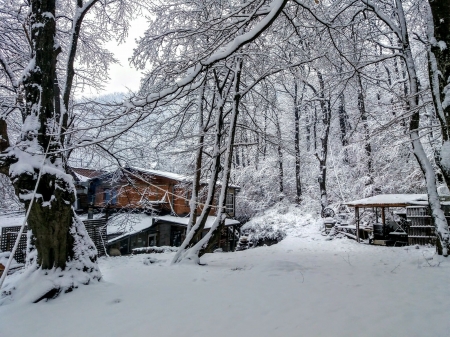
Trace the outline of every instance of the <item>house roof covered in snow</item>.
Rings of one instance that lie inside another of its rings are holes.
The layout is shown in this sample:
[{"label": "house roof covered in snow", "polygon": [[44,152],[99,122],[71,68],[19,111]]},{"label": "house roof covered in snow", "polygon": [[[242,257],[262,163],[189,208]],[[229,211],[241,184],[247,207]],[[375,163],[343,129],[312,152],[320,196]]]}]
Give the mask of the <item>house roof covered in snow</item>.
[{"label": "house roof covered in snow", "polygon": [[347,201],[346,205],[354,207],[404,207],[412,205],[419,205],[423,204],[428,201],[427,194],[384,194],[348,202]]},{"label": "house roof covered in snow", "polygon": [[131,169],[133,169],[137,171],[151,175],[159,176],[174,180],[183,182],[193,180],[190,177],[183,175],[170,172],[157,170],[148,169],[136,167],[131,167]]},{"label": "house roof covered in snow", "polygon": [[[186,182],[191,183],[193,179],[191,176],[183,175],[175,173],[164,171],[149,169],[141,168],[133,166],[129,168],[146,174],[163,177],[177,181],[182,182]],[[228,187],[231,188],[240,189],[240,186],[236,185],[229,184]],[[221,186],[221,184],[220,180],[216,183]],[[201,182],[205,184],[209,182],[207,181],[203,181]]]},{"label": "house roof covered in snow", "polygon": [[[163,216],[159,216],[155,218],[156,222],[159,221],[171,222],[174,223],[187,226],[189,219],[189,217],[178,217],[169,215],[165,215]],[[205,229],[207,229],[211,228],[216,218],[215,216],[208,216],[208,218],[205,225]],[[227,218],[226,220],[225,218],[225,226],[229,226],[238,225],[240,224],[240,222],[236,220]]]},{"label": "house roof covered in snow", "polygon": [[132,214],[125,225],[120,225],[121,219],[115,220],[114,218],[108,222],[107,229],[107,235],[119,233],[120,235],[115,237],[107,242],[111,242],[119,240],[130,235],[136,234],[142,231],[151,227],[153,223],[152,221],[152,217],[145,214]]},{"label": "house roof covered in snow", "polygon": [[105,174],[106,172],[105,171],[92,169],[73,167],[69,167],[72,172],[75,179],[80,182],[85,182],[89,180],[100,176]]},{"label": "house roof covered in snow", "polygon": [[[128,226],[122,234],[109,240],[108,243],[111,243],[124,238],[130,235],[136,234],[149,228],[154,224],[156,224],[159,222],[168,222],[183,226],[187,226],[189,219],[188,217],[180,217],[168,215],[153,217],[143,214],[139,214],[137,215],[133,215],[132,226]],[[107,225],[107,234],[114,234],[118,232],[121,226],[113,225]],[[207,220],[205,225],[205,229],[210,229],[217,217],[214,216],[209,216]],[[225,226],[239,225],[241,223],[239,221],[231,219],[225,219]],[[151,220],[154,219],[154,222]]]}]

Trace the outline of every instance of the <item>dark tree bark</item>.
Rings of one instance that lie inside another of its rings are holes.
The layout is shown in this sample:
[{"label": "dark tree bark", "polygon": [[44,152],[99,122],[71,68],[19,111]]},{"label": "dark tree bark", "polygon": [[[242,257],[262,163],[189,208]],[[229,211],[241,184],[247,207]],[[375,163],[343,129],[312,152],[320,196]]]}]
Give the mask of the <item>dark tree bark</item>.
[{"label": "dark tree bark", "polygon": [[340,137],[343,148],[344,147],[348,145],[347,130],[348,132],[348,116],[345,109],[345,97],[343,92],[339,96],[339,102],[338,113],[339,119],[340,133]]},{"label": "dark tree bark", "polygon": [[358,94],[358,107],[361,119],[363,123],[364,135],[364,147],[367,163],[367,174],[368,178],[364,185],[368,186],[373,184],[373,173],[372,154],[372,150],[370,142],[370,137],[366,111],[364,97],[363,87],[360,75],[358,73],[357,77],[359,89]]},{"label": "dark tree bark", "polygon": [[322,210],[328,206],[327,189],[326,185],[327,169],[328,142],[331,119],[331,110],[330,103],[329,99],[325,99],[325,84],[322,73],[319,71],[317,71],[320,89],[319,96],[320,100],[321,114],[321,126],[320,149],[320,153],[316,152],[316,156],[319,162],[319,176],[318,180],[321,199],[321,206]]},{"label": "dark tree bark", "polygon": [[[26,103],[26,112],[25,127],[35,119],[39,122],[38,130],[23,130],[21,143],[32,150],[34,141],[42,151],[49,150],[48,161],[53,164],[61,161],[61,154],[54,153],[61,149],[59,141],[50,136],[55,125],[55,108],[54,103],[56,95],[54,81],[56,77],[56,57],[60,50],[54,48],[55,44],[56,24],[54,19],[55,11],[55,0],[45,1],[34,0],[31,4],[30,22],[31,30],[31,39],[35,46],[33,58],[35,64],[23,81]],[[44,173],[37,189],[37,194],[41,196],[33,204],[28,221],[29,226],[32,230],[36,240],[35,244],[38,252],[37,262],[44,269],[50,269],[55,267],[64,269],[68,260],[73,257],[73,240],[69,232],[72,222],[72,204],[75,200],[74,191],[67,180],[59,178],[58,174]],[[24,172],[12,177],[17,194],[27,207],[30,200],[21,196],[29,196],[36,183],[36,173]],[[53,17],[44,14],[51,13]]]},{"label": "dark tree bark", "polygon": [[409,77],[409,93],[407,103],[407,108],[412,111],[412,114],[409,126],[410,133],[410,137],[414,155],[418,162],[425,177],[427,186],[428,200],[434,225],[436,231],[437,239],[440,243],[438,253],[447,257],[450,246],[450,240],[448,224],[441,206],[438,193],[437,192],[436,177],[434,169],[430,161],[426,155],[420,140],[419,127],[420,119],[419,108],[419,100],[418,79],[414,62],[414,59],[409,39],[405,15],[403,11],[403,6],[401,0],[396,0],[400,30],[399,38],[401,42],[405,64]]},{"label": "dark tree bark", "polygon": [[197,217],[198,197],[200,186],[201,173],[203,156],[204,141],[204,137],[206,130],[207,122],[205,126],[203,115],[204,111],[203,107],[204,95],[206,83],[206,75],[204,82],[200,89],[198,104],[199,128],[200,135],[198,141],[198,147],[196,153],[196,159],[194,171],[194,177],[192,185],[192,193],[190,203],[190,216],[186,231],[186,234],[189,233],[194,224],[197,222]]},{"label": "dark tree bark", "polygon": [[[294,80],[294,138],[295,162],[295,170],[296,192],[296,203],[300,203],[302,195],[301,180],[301,172],[300,149],[300,106],[302,99],[298,100],[298,81],[295,77]],[[302,94],[303,97],[303,91]]]},{"label": "dark tree bark", "polygon": [[[83,273],[91,273],[83,281],[87,283],[92,279],[97,279],[101,277],[96,264],[96,251],[83,226],[73,212],[72,205],[75,200],[75,193],[71,176],[66,173],[61,141],[58,134],[60,107],[60,94],[56,71],[57,57],[61,50],[56,44],[55,0],[31,0],[28,18],[30,42],[32,49],[31,60],[22,80],[24,91],[23,127],[19,142],[13,149],[9,148],[9,142],[7,136],[7,127],[5,121],[0,121],[2,140],[0,144],[2,152],[1,163],[2,173],[9,174],[17,195],[27,208],[34,197],[27,223],[34,235],[37,252],[37,265],[43,270],[55,268],[66,269],[70,261],[77,260],[78,264],[71,267]],[[67,282],[56,289],[56,293],[71,285]],[[42,176],[38,184],[39,171]],[[32,194],[36,186],[36,195]]]},{"label": "dark tree bark", "polygon": [[279,116],[280,115],[276,114],[275,118],[277,138],[277,152],[278,170],[278,174],[277,179],[278,177],[279,193],[279,199],[282,200],[283,198],[284,186],[283,179],[284,181],[283,159],[282,144],[281,129],[280,125]]},{"label": "dark tree bark", "polygon": [[450,186],[450,110],[450,105],[448,101],[450,94],[446,92],[450,89],[449,81],[450,69],[450,0],[429,1],[431,15],[428,19],[428,37],[430,42],[430,46],[428,51],[429,65],[429,73],[434,106],[441,126],[442,142],[442,147],[441,151],[437,151],[435,156],[436,162],[440,169],[447,186]]},{"label": "dark tree bark", "polygon": [[[215,79],[216,88],[220,98],[218,100],[219,104],[214,106],[217,110],[215,120],[215,127],[214,150],[212,156],[213,160],[212,165],[212,170],[208,185],[208,194],[203,208],[201,213],[196,220],[196,222],[192,221],[191,228],[172,261],[172,263],[181,263],[185,258],[190,259],[198,257],[199,248],[192,254],[189,250],[194,249],[189,247],[195,242],[199,241],[200,237],[213,206],[217,182],[221,168],[221,151],[220,146],[222,142],[224,123],[224,107],[226,100],[225,98],[231,86],[228,83],[229,71],[225,78],[221,83],[216,71],[213,71]],[[199,157],[201,153],[197,151],[197,160],[202,160]],[[192,213],[190,217],[194,217]]]},{"label": "dark tree bark", "polygon": [[235,137],[237,121],[239,113],[239,105],[241,100],[240,87],[243,61],[240,59],[235,60],[235,68],[233,88],[233,105],[232,112],[229,123],[229,132],[226,147],[226,152],[223,165],[224,169],[218,204],[217,221],[219,222],[217,226],[213,225],[205,237],[196,245],[199,250],[198,255],[200,257],[211,250],[220,238],[224,225],[224,219],[222,219],[222,214],[224,213],[226,198],[230,177],[233,152],[233,146]]}]

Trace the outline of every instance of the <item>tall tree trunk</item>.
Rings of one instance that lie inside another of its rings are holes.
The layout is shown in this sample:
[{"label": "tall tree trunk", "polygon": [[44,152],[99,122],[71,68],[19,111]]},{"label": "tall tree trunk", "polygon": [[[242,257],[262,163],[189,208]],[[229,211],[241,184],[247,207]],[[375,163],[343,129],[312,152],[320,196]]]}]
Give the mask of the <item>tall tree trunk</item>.
[{"label": "tall tree trunk", "polygon": [[[218,203],[216,220],[206,235],[193,246],[186,251],[181,258],[174,262],[180,262],[184,260],[188,260],[194,262],[199,263],[199,257],[209,250],[215,243],[219,239],[221,231],[224,225],[224,213],[226,197],[230,176],[233,154],[233,149],[240,99],[239,89],[242,65],[242,60],[237,60],[235,65],[233,87],[234,91],[233,96],[233,108],[229,123],[229,133],[227,138],[223,168],[223,175]],[[215,184],[217,180],[213,183]]]},{"label": "tall tree trunk", "polygon": [[187,234],[185,239],[176,254],[171,263],[179,263],[185,260],[198,262],[198,253],[199,249],[194,249],[194,247],[188,248],[190,245],[199,240],[201,234],[204,228],[209,215],[213,206],[217,182],[221,166],[221,147],[224,124],[224,107],[226,102],[226,98],[230,86],[224,89],[227,85],[228,76],[227,75],[221,86],[216,72],[214,72],[219,96],[217,106],[217,110],[215,122],[215,135],[214,144],[212,170],[208,185],[208,192],[204,207],[196,222],[192,222],[192,228]]},{"label": "tall tree trunk", "polygon": [[[68,272],[53,282],[55,287],[42,296],[54,296],[61,291],[68,291],[77,286],[77,282],[88,283],[93,279],[101,278],[96,262],[97,252],[82,223],[75,215],[72,205],[75,200],[75,190],[71,176],[66,172],[60,139],[58,135],[58,121],[56,120],[59,107],[55,110],[55,101],[59,102],[59,87],[55,85],[57,56],[61,49],[56,44],[55,0],[32,0],[30,4],[29,21],[29,34],[33,51],[32,58],[23,79],[25,98],[24,121],[19,142],[13,149],[9,149],[9,173],[18,197],[28,208],[32,199],[34,199],[27,222],[35,238],[35,246],[37,250],[37,266],[44,270],[59,268]],[[35,195],[33,192],[42,166],[42,173]],[[83,273],[83,278],[75,277],[73,273]],[[7,132],[6,126],[1,123],[2,132]],[[7,141],[3,136],[2,150]],[[65,280],[64,275],[70,278]]]},{"label": "tall tree trunk", "polygon": [[[370,141],[369,126],[368,128],[367,114],[365,106],[364,94],[363,87],[361,79],[361,75],[357,74],[357,79],[359,88],[358,95],[358,107],[361,119],[363,123],[364,137],[364,147],[367,163],[367,180],[365,183],[366,187],[373,185],[373,172],[372,155],[372,151]],[[370,194],[373,195],[373,188]]]},{"label": "tall tree trunk", "polygon": [[283,200],[284,186],[283,181],[284,179],[283,162],[282,143],[281,130],[279,118],[279,114],[276,114],[275,118],[277,138],[277,152],[278,176],[277,174],[279,189],[279,200]]},{"label": "tall tree trunk", "polygon": [[268,121],[267,112],[265,109],[264,114],[264,119],[263,136],[263,157],[264,161],[266,159],[267,147],[267,127]]},{"label": "tall tree trunk", "polygon": [[339,102],[338,113],[339,119],[340,133],[340,137],[343,148],[344,147],[348,145],[347,132],[348,120],[348,116],[345,109],[345,97],[343,91],[339,96]]},{"label": "tall tree trunk", "polygon": [[306,124],[306,148],[309,153],[311,149],[311,119],[309,114],[305,108]]},{"label": "tall tree trunk", "polygon": [[193,250],[194,253],[199,248],[198,256],[200,257],[207,252],[211,250],[212,246],[218,241],[225,223],[225,219],[224,215],[226,199],[230,177],[233,151],[233,146],[235,137],[237,121],[239,113],[239,107],[241,96],[239,91],[240,89],[242,66],[243,62],[242,59],[236,59],[235,62],[233,90],[233,101],[232,114],[229,123],[229,132],[226,145],[224,163],[224,167],[220,193],[218,203],[218,210],[216,220],[209,231],[202,240],[197,243]]},{"label": "tall tree trunk", "polygon": [[339,100],[338,113],[339,119],[340,133],[341,143],[344,148],[343,151],[343,157],[344,155],[343,161],[345,164],[349,164],[349,160],[348,153],[346,146],[348,145],[348,141],[347,134],[349,127],[348,116],[346,112],[345,105],[345,99],[344,92],[342,92],[339,96]]},{"label": "tall tree trunk", "polygon": [[194,224],[196,223],[197,219],[198,195],[200,187],[201,172],[202,166],[202,162],[204,142],[204,136],[206,131],[206,127],[204,123],[203,112],[203,105],[204,95],[206,83],[206,76],[203,84],[200,88],[198,103],[198,110],[197,112],[199,120],[199,136],[196,154],[196,159],[194,171],[194,177],[192,185],[192,193],[190,203],[190,215],[186,231],[186,234],[189,233]]},{"label": "tall tree trunk", "polygon": [[300,203],[302,195],[301,180],[301,171],[300,150],[300,105],[302,101],[303,95],[303,90],[302,93],[302,97],[299,103],[298,96],[298,80],[294,76],[294,139],[295,161],[295,171],[296,193],[296,197],[295,199],[296,203]]},{"label": "tall tree trunk", "polygon": [[429,17],[427,18],[428,26],[428,38],[430,45],[428,50],[429,68],[429,74],[432,91],[433,103],[441,126],[442,142],[442,146],[440,151],[436,151],[436,162],[440,169],[448,187],[450,187],[450,77],[450,0],[429,1]]},{"label": "tall tree trunk", "polygon": [[320,149],[320,153],[316,152],[316,156],[319,162],[319,179],[318,177],[320,196],[321,202],[321,206],[322,210],[328,206],[328,201],[326,184],[327,168],[328,143],[331,117],[331,112],[330,101],[325,98],[325,85],[322,73],[319,71],[317,71],[319,82],[320,90],[319,94],[321,110],[321,126]]},{"label": "tall tree trunk", "polygon": [[433,166],[426,155],[420,140],[419,129],[420,114],[419,113],[419,103],[418,80],[415,67],[414,60],[410,45],[405,17],[401,0],[396,0],[401,31],[402,35],[401,37],[406,66],[409,76],[410,95],[408,97],[408,107],[413,113],[411,118],[409,127],[410,131],[410,137],[414,154],[424,174],[426,180],[428,199],[430,207],[438,241],[438,253],[447,257],[450,246],[450,238],[448,225],[443,211],[441,208],[439,197],[437,191],[436,178]]}]

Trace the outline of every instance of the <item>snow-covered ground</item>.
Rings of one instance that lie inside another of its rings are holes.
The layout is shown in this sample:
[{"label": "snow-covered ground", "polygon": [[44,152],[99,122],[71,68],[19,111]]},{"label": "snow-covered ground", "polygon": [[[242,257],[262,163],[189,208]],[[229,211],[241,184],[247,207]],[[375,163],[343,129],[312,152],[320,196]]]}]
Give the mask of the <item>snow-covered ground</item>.
[{"label": "snow-covered ground", "polygon": [[450,336],[450,263],[446,261],[437,266],[438,258],[431,259],[435,249],[410,247],[392,248],[363,245],[347,239],[326,240],[319,233],[317,224],[310,223],[290,232],[285,240],[274,246],[257,248],[239,252],[209,254],[202,258],[206,266],[186,265],[170,266],[170,260],[174,253],[142,255],[99,259],[103,275],[102,282],[86,286],[46,303],[30,304],[17,298],[0,306],[0,337],[39,336],[178,336],[284,336]]}]

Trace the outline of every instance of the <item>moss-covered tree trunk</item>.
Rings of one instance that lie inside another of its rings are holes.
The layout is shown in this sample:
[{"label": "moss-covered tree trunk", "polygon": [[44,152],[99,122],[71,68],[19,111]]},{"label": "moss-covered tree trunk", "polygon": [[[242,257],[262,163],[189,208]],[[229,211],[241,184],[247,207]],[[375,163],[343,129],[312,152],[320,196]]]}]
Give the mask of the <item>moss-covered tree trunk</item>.
[{"label": "moss-covered tree trunk", "polygon": [[70,237],[69,231],[73,220],[72,204],[75,200],[74,191],[68,176],[64,172],[64,168],[59,139],[54,136],[58,128],[58,122],[55,117],[55,90],[54,81],[56,77],[56,59],[60,49],[56,45],[55,0],[32,0],[29,17],[30,23],[30,35],[34,53],[23,82],[25,93],[25,118],[20,141],[21,149],[30,154],[29,158],[17,158],[17,162],[12,165],[11,175],[18,197],[28,206],[32,197],[32,193],[37,182],[38,172],[46,151],[48,153],[45,159],[44,170],[36,191],[36,199],[32,206],[28,220],[28,224],[36,239],[35,243],[38,254],[37,262],[44,269],[50,269],[56,266],[64,269],[73,249],[73,241]]},{"label": "moss-covered tree trunk", "polygon": [[[32,53],[30,62],[24,73],[22,81],[24,92],[23,124],[20,138],[14,148],[9,145],[7,122],[0,120],[0,130],[1,134],[0,149],[2,153],[0,165],[1,169],[0,173],[9,174],[17,195],[27,209],[34,198],[27,222],[35,238],[35,246],[37,250],[37,266],[45,270],[56,268],[83,272],[94,272],[93,275],[77,279],[86,284],[93,278],[101,278],[95,263],[96,251],[82,224],[76,216],[72,208],[75,197],[75,191],[71,177],[66,171],[64,155],[62,149],[60,132],[62,128],[60,115],[56,112],[55,102],[59,102],[60,89],[55,85],[57,56],[61,50],[56,41],[55,0],[31,0],[28,18],[29,26],[28,30]],[[66,282],[64,286],[54,288],[72,287]],[[77,261],[69,266],[72,261]]]},{"label": "moss-covered tree trunk", "polygon": [[[40,267],[44,269],[51,269],[55,267],[64,269],[67,261],[73,258],[74,238],[70,233],[70,229],[74,220],[74,216],[72,208],[72,204],[75,200],[73,190],[69,184],[63,179],[59,179],[50,174],[44,174],[41,178],[37,191],[38,196],[33,203],[28,219],[28,225],[32,232],[35,238],[35,244],[37,251],[37,262]],[[34,189],[35,179],[27,179],[29,176],[21,175],[15,183],[16,189],[20,197],[20,191],[27,187]],[[29,201],[25,203],[28,208]]]}]

